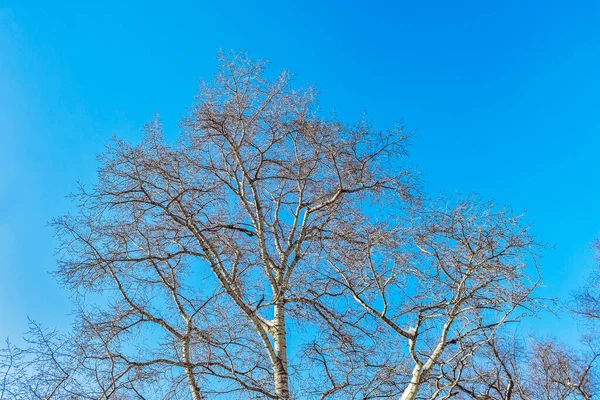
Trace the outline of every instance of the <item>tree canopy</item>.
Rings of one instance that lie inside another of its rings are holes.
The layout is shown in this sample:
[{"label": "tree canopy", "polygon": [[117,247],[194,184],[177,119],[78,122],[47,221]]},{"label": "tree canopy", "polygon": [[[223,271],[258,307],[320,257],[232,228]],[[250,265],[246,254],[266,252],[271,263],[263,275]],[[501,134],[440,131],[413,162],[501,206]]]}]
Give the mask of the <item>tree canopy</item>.
[{"label": "tree canopy", "polygon": [[[74,331],[60,334],[32,322],[26,349],[8,344],[1,358],[2,399],[209,399],[213,398],[308,399],[589,399],[595,391],[593,343],[582,352],[551,340],[527,343],[511,334],[513,323],[537,314],[544,304],[534,292],[540,281],[537,264],[542,247],[520,215],[474,196],[431,199],[422,189],[419,174],[409,163],[407,148],[410,136],[400,125],[381,132],[365,119],[351,125],[321,114],[313,90],[294,87],[287,71],[269,80],[265,62],[251,60],[244,54],[221,55],[219,71],[212,82],[202,84],[177,141],[165,140],[158,117],[149,122],[139,145],[115,139],[99,157],[98,181],[73,194],[76,210],[51,222],[59,239],[57,278],[72,291],[75,307]],[[597,292],[585,289],[577,297],[577,312],[597,319]]]}]

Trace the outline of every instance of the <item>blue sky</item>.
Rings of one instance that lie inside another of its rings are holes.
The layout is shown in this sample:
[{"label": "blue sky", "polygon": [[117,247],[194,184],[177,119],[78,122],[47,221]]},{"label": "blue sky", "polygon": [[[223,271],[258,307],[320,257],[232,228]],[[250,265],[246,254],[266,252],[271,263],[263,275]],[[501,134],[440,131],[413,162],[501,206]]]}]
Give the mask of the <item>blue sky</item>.
[{"label": "blue sky", "polygon": [[[286,67],[295,73],[298,84],[313,83],[321,93],[322,109],[348,121],[359,119],[364,111],[381,128],[402,119],[407,128],[418,132],[411,148],[412,160],[421,167],[429,193],[479,193],[482,197],[526,211],[539,238],[555,246],[543,257],[544,296],[564,296],[577,287],[593,265],[591,242],[600,235],[600,111],[600,5],[597,1],[411,2],[319,2],[169,2],[45,2],[0,0],[0,337],[17,336],[26,328],[27,315],[51,326],[66,327],[70,308],[68,296],[47,272],[54,269],[52,230],[45,225],[51,218],[73,209],[64,196],[74,189],[77,181],[92,182],[97,164],[95,158],[113,134],[136,141],[145,122],[159,110],[169,134],[175,135],[177,122],[191,105],[198,80],[213,75],[217,50],[248,50],[251,56],[271,59],[275,71]],[[549,318],[538,324],[543,331],[567,337],[574,334],[564,321]]]}]

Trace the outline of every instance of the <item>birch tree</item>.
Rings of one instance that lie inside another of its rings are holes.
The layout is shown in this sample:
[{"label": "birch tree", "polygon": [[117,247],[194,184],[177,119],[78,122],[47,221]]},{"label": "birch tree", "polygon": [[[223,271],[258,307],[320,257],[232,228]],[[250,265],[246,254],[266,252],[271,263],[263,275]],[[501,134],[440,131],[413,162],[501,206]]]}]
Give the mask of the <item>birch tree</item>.
[{"label": "birch tree", "polygon": [[21,351],[9,346],[4,358],[6,388],[15,389],[14,371],[29,371],[24,380],[41,383],[30,398],[151,399],[358,399],[397,398],[402,400],[439,399],[469,395],[467,389],[477,376],[475,360],[484,359],[502,326],[536,312],[538,306],[532,293],[537,283],[536,259],[539,247],[520,217],[473,198],[456,201],[425,201],[414,173],[406,164],[407,135],[400,126],[380,132],[363,119],[352,126],[321,114],[312,89],[296,89],[287,71],[270,79],[265,64],[236,54],[220,57],[220,68],[213,81],[201,84],[194,104],[182,123],[179,137],[170,141],[157,117],[148,124],[140,144],[115,139],[99,157],[98,181],[74,192],[75,211],[52,221],[59,242],[57,278],[73,292],[75,321],[73,332],[63,337],[33,326],[31,346]]},{"label": "birch tree", "polygon": [[[265,78],[265,63],[251,61],[244,54],[220,57],[220,70],[212,83],[202,83],[192,110],[182,123],[183,132],[175,142],[165,141],[159,120],[149,122],[142,140],[137,146],[116,139],[99,158],[98,182],[73,194],[78,210],[53,221],[60,242],[58,277],[78,298],[79,338],[95,350],[83,356],[105,386],[115,388],[128,375],[156,377],[140,384],[139,395],[149,399],[165,392],[163,399],[189,396],[195,400],[221,395],[254,398],[291,399],[294,386],[289,377],[295,361],[289,357],[290,325],[308,320],[306,306],[312,285],[312,274],[324,264],[320,255],[337,220],[365,212],[360,204],[388,193],[396,199],[411,196],[411,177],[402,166],[407,135],[399,128],[378,132],[365,122],[349,125],[318,115],[313,91],[294,89],[286,72],[271,80]],[[113,398],[105,389],[98,397]]]},{"label": "birch tree", "polygon": [[[595,398],[600,392],[597,364],[600,353],[596,322],[600,314],[598,290],[598,271],[596,267],[582,288],[573,294],[569,305],[574,316],[580,318],[560,321],[563,324],[572,324],[573,330],[580,331],[581,335],[578,341],[567,343],[552,337],[541,338],[536,336],[502,332],[486,343],[481,352],[467,363],[460,366],[462,373],[461,379],[456,386],[458,393],[473,399],[524,400],[585,400]],[[596,252],[600,251],[600,243],[595,243]]]},{"label": "birch tree", "polygon": [[331,279],[355,301],[356,312],[363,314],[357,325],[364,330],[371,330],[371,336],[377,338],[377,346],[387,343],[383,350],[387,365],[393,365],[396,376],[395,393],[402,400],[451,398],[461,380],[461,368],[489,342],[503,325],[534,313],[537,306],[532,293],[537,283],[535,261],[539,247],[519,216],[513,216],[507,209],[497,209],[491,204],[471,199],[455,201],[438,201],[428,207],[420,206],[401,218],[373,224],[365,223],[347,225],[339,231],[339,247],[330,252]]},{"label": "birch tree", "polygon": [[462,379],[456,386],[457,392],[467,398],[476,399],[505,400],[585,400],[594,398],[598,393],[598,377],[594,365],[598,356],[598,351],[588,343],[569,345],[552,338],[543,339],[532,337],[527,338],[508,335],[487,342],[480,354],[471,360],[470,365],[464,367],[465,374]]}]

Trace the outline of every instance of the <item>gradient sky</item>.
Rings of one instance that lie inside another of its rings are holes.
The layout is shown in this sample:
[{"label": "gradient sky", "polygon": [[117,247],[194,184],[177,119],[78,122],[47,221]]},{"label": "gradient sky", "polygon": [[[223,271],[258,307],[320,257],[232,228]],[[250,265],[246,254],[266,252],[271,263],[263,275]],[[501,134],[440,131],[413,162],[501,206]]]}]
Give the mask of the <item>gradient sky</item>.
[{"label": "gradient sky", "polygon": [[[49,326],[68,328],[70,307],[69,296],[48,273],[55,268],[53,231],[45,225],[52,218],[73,209],[65,196],[76,187],[76,181],[93,182],[97,165],[95,157],[113,134],[132,140],[139,138],[144,123],[159,110],[168,134],[176,135],[178,121],[192,103],[198,79],[210,79],[215,70],[217,50],[248,50],[251,56],[270,59],[274,70],[291,69],[299,84],[312,83],[318,88],[323,112],[335,110],[340,120],[355,121],[366,111],[377,127],[386,127],[401,119],[408,129],[418,132],[411,147],[412,158],[424,174],[429,193],[473,193],[526,212],[539,239],[554,245],[541,262],[546,287],[539,294],[564,298],[581,283],[593,265],[591,242],[600,235],[600,3],[596,1],[398,1],[290,2],[230,1],[208,2],[57,1],[51,6],[48,1],[0,1],[0,338],[21,336],[29,316]],[[540,331],[570,338],[575,334],[567,320],[548,317],[534,324]]]}]

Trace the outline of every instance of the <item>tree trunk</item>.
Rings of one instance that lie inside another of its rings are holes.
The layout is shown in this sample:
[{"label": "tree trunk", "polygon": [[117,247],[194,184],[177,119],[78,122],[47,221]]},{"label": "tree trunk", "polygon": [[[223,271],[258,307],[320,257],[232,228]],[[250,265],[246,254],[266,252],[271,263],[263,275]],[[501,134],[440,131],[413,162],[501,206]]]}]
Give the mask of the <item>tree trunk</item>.
[{"label": "tree trunk", "polygon": [[284,300],[282,299],[276,302],[274,306],[274,327],[273,334],[274,346],[277,357],[274,367],[275,389],[276,393],[281,400],[290,400],[288,367],[287,352],[287,339],[285,321],[285,317]]},{"label": "tree trunk", "polygon": [[[193,367],[189,366],[184,367],[184,368],[190,391],[193,400],[203,400],[204,398],[201,394],[200,390],[197,384],[196,379],[193,372]],[[190,325],[188,325],[188,336],[184,340],[182,346],[182,357],[185,364],[189,365],[191,360],[190,357],[190,340],[189,336],[190,330]]]},{"label": "tree trunk", "polygon": [[185,372],[188,382],[190,390],[192,397],[193,400],[203,400],[204,398],[201,394],[200,390],[196,382],[195,377],[194,377],[192,368],[185,368]]},{"label": "tree trunk", "polygon": [[419,363],[414,367],[411,378],[410,382],[403,392],[400,400],[415,400],[419,391],[420,386],[421,382],[422,372],[422,364]]}]

